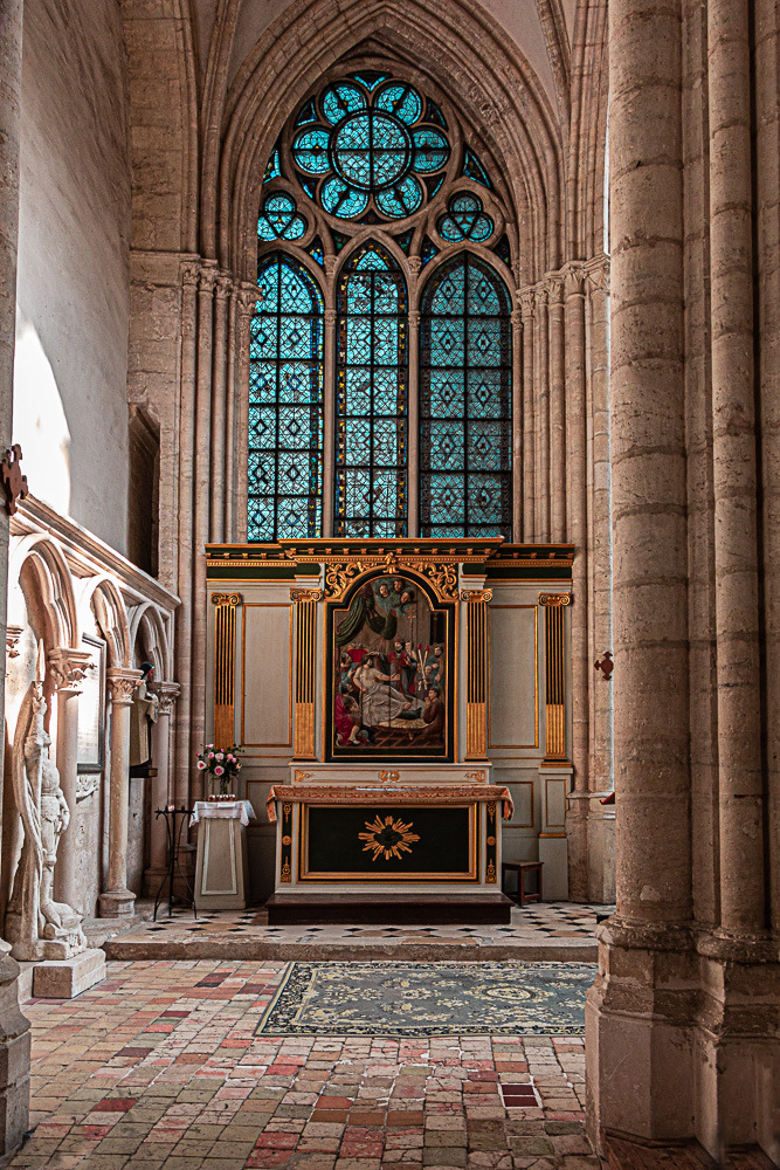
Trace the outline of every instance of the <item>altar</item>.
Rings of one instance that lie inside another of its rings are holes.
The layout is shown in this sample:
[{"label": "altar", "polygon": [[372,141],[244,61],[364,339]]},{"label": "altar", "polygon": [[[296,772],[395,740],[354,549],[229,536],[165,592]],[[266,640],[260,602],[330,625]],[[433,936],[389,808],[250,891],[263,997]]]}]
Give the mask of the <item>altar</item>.
[{"label": "altar", "polygon": [[[570,599],[571,546],[505,546],[499,537],[482,539],[365,541],[343,540],[281,541],[273,545],[209,546],[207,560],[212,646],[208,719],[215,745],[243,744],[245,794],[257,809],[267,807],[267,824],[249,829],[249,861],[255,895],[266,897],[270,923],[346,921],[508,922],[511,903],[501,890],[502,860],[543,860],[548,897],[566,896],[565,803],[571,767],[565,750],[570,719],[565,684],[566,608]],[[497,661],[504,675],[500,686],[494,681]]]}]

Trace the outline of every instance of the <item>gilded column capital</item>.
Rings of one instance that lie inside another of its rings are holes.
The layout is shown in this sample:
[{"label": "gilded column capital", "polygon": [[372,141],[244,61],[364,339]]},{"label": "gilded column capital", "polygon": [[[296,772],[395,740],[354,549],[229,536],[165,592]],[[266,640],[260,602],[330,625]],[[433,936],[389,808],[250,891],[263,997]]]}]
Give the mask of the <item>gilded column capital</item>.
[{"label": "gilded column capital", "polygon": [[242,594],[237,592],[226,593],[216,592],[211,595],[211,603],[215,606],[221,606],[226,605],[236,607],[242,603]]},{"label": "gilded column capital", "polygon": [[114,706],[129,706],[132,702],[134,692],[142,680],[143,676],[140,670],[126,668],[114,667],[107,670],[106,675],[110,698]]},{"label": "gilded column capital", "polygon": [[73,693],[80,693],[82,683],[93,660],[89,652],[71,648],[54,648],[48,653],[47,662],[57,691],[65,691]]},{"label": "gilded column capital", "polygon": [[552,594],[554,593],[538,593],[538,604],[549,608],[567,606],[572,603],[572,595],[568,593]]},{"label": "gilded column capital", "polygon": [[320,601],[323,596],[323,591],[320,589],[295,588],[290,590],[290,598],[293,602],[300,603],[314,603]]},{"label": "gilded column capital", "polygon": [[490,589],[463,589],[460,593],[460,599],[465,602],[470,604],[481,603],[487,603],[491,601],[493,596],[493,591]]}]

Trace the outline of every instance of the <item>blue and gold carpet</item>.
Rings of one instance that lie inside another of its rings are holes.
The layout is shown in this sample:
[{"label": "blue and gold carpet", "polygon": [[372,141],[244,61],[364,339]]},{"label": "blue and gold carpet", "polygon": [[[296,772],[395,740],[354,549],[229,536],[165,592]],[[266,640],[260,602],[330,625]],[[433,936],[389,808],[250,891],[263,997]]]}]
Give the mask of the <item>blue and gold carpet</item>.
[{"label": "blue and gold carpet", "polygon": [[256,1034],[274,1036],[311,1035],[424,1037],[434,1035],[495,1034],[530,1034],[583,1035],[585,993],[595,978],[595,965],[546,962],[530,963],[506,962],[290,962],[277,992],[257,1025]]}]

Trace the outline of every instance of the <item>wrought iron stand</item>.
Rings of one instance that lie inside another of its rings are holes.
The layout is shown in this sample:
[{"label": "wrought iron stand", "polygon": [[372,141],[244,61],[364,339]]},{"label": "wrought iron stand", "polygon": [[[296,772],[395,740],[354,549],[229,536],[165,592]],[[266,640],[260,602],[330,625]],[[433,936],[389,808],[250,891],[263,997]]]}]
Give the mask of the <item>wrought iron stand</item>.
[{"label": "wrought iron stand", "polygon": [[168,845],[168,868],[155,897],[153,920],[156,921],[158,911],[166,885],[168,885],[168,917],[172,916],[174,904],[177,900],[174,895],[174,882],[177,871],[183,881],[188,897],[181,899],[184,905],[191,905],[194,916],[197,920],[197,911],[194,890],[185,871],[181,868],[180,857],[182,829],[193,810],[183,806],[179,808],[171,807],[155,810],[155,817],[164,816]]}]

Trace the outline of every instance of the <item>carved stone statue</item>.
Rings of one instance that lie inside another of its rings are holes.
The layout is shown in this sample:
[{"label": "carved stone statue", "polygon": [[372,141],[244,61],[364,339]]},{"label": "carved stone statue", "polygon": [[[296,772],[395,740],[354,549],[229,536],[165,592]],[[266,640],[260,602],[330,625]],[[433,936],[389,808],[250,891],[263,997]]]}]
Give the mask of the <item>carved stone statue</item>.
[{"label": "carved stone statue", "polygon": [[151,774],[152,758],[151,727],[158,720],[159,698],[147,686],[152,684],[154,672],[153,663],[145,662],[140,666],[144,676],[133,694],[130,723],[130,775],[134,777],[146,777]]},{"label": "carved stone statue", "polygon": [[20,960],[64,959],[85,949],[86,940],[81,927],[81,916],[68,905],[54,900],[53,891],[54,871],[60,838],[70,819],[70,812],[60,785],[58,770],[49,755],[51,739],[45,729],[44,720],[47,707],[43,691],[43,681],[41,676],[31,683],[21,707],[14,741],[12,772],[15,801],[23,823],[24,839],[13,882],[6,918],[6,936],[12,944],[12,956]]}]

